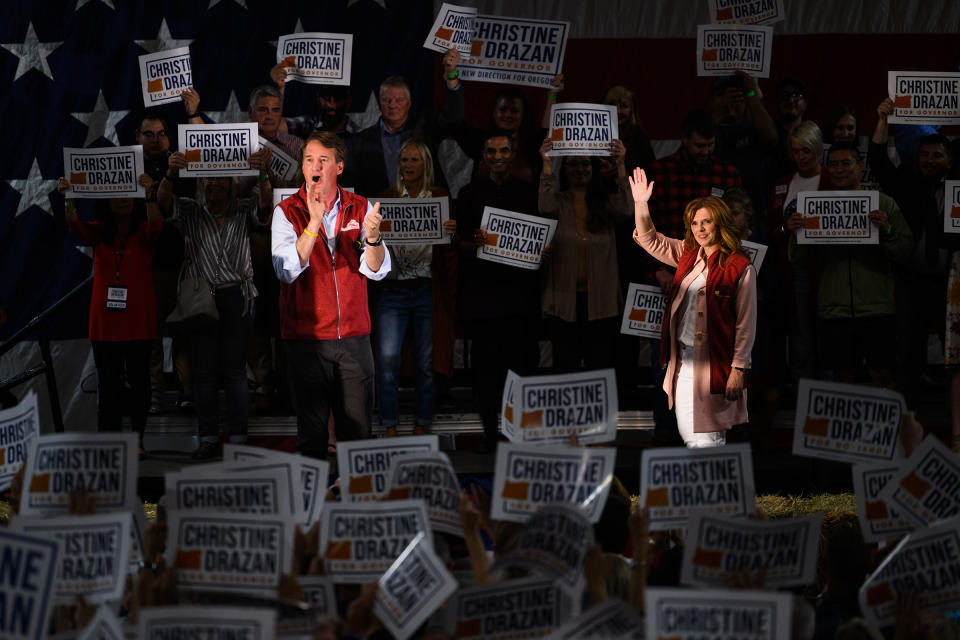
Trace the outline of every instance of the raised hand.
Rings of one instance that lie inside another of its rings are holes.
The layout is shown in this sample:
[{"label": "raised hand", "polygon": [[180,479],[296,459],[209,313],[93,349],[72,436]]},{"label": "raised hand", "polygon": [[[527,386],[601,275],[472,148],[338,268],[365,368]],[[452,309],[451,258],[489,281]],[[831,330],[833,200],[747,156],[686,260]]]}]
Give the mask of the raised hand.
[{"label": "raised hand", "polygon": [[366,216],[363,223],[364,229],[364,236],[367,242],[377,242],[380,237],[380,225],[382,221],[382,217],[379,212],[380,207],[380,203],[376,202],[373,206],[371,213]]},{"label": "raised hand", "polygon": [[654,182],[647,182],[647,178],[644,170],[640,168],[635,168],[633,175],[628,178],[630,183],[631,191],[635,203],[648,202],[652,194]]}]

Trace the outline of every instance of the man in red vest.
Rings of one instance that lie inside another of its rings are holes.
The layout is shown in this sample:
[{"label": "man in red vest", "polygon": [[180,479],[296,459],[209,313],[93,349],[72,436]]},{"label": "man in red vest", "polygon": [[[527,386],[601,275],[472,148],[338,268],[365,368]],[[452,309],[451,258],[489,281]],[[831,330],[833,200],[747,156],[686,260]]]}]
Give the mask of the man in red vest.
[{"label": "man in red vest", "polygon": [[291,370],[293,397],[298,419],[298,453],[317,458],[326,458],[328,441],[327,424],[332,411],[338,441],[368,437],[374,398],[374,365],[369,337],[370,329],[366,278],[380,280],[390,271],[390,258],[380,235],[379,203],[372,205],[364,198],[341,189],[336,182],[344,170],[345,144],[335,133],[315,131],[306,140],[300,157],[304,183],[297,193],[280,202],[272,214],[272,258],[275,272],[281,282],[280,299],[281,332]]}]

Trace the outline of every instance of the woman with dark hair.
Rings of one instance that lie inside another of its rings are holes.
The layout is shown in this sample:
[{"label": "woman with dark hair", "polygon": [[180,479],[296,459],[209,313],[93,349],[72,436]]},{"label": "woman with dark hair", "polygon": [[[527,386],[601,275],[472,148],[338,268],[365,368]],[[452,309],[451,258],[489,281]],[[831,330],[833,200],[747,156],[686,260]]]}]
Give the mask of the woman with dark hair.
[{"label": "woman with dark hair", "polygon": [[[208,459],[218,456],[220,451],[220,387],[222,382],[225,398],[224,432],[231,443],[246,442],[249,402],[246,368],[247,342],[257,290],[254,285],[249,236],[251,228],[263,225],[272,205],[272,190],[268,170],[254,189],[256,197],[238,198],[236,179],[229,177],[198,178],[196,198],[176,198],[171,223],[179,229],[185,240],[184,276],[209,285],[212,289],[219,318],[190,330],[191,357],[198,426],[199,445],[194,454],[194,459]],[[168,177],[187,165],[182,151],[170,155]],[[171,183],[165,179],[162,188]]]},{"label": "woman with dark hair", "polygon": [[554,172],[548,154],[553,146],[548,137],[539,148],[543,160],[539,191],[539,211],[544,217],[557,219],[558,223],[551,247],[550,259],[545,262],[541,295],[543,316],[549,319],[555,369],[559,372],[613,367],[615,358],[615,347],[623,299],[617,274],[617,255],[614,223],[630,216],[630,196],[624,160],[625,149],[619,138],[611,142],[612,161],[617,168],[617,190],[612,192],[597,170],[595,157],[564,156],[559,172],[560,193],[554,191],[558,177]]},{"label": "woman with dark hair", "polygon": [[513,86],[505,86],[495,95],[487,128],[476,128],[464,125],[460,128],[455,137],[462,150],[475,161],[474,176],[487,175],[490,171],[483,161],[480,151],[484,145],[486,132],[493,128],[505,130],[513,137],[513,159],[510,166],[509,175],[515,178],[531,182],[540,170],[539,144],[543,136],[543,130],[536,125],[526,94],[521,88]]},{"label": "woman with dark hair", "polygon": [[[636,93],[626,85],[616,84],[609,87],[604,93],[601,99],[602,104],[615,106],[617,108],[619,136],[626,149],[626,153],[624,162],[628,172],[632,172],[637,167],[646,169],[654,162],[656,158],[649,138],[639,123],[636,111],[637,107]],[[600,164],[603,175],[612,177],[616,175],[616,167],[606,158],[600,158]]]},{"label": "woman with dark hair", "polygon": [[668,365],[664,385],[669,405],[674,406],[680,433],[686,445],[692,448],[725,445],[725,432],[734,425],[747,422],[746,377],[756,330],[756,271],[741,251],[739,231],[726,204],[714,196],[697,198],[687,204],[684,214],[686,232],[683,240],[666,237],[656,231],[647,203],[654,183],[648,184],[644,170],[634,170],[630,183],[635,205],[635,223],[634,240],[653,257],[677,270],[668,297],[661,339],[661,365]]},{"label": "woman with dark hair", "polygon": [[[73,201],[66,200],[65,215],[69,231],[93,248],[94,279],[89,316],[89,333],[98,379],[98,431],[120,431],[124,402],[124,379],[131,389],[125,400],[132,427],[140,436],[141,447],[150,399],[149,365],[153,342],[157,336],[157,313],[152,271],[153,252],[162,227],[162,216],[156,200],[157,183],[145,173],[137,181],[146,188],[146,205],[131,198],[116,198],[95,201],[96,222],[80,222]],[[67,191],[69,183],[61,177],[57,188],[61,194]]]},{"label": "woman with dark hair", "polygon": [[823,142],[828,145],[837,142],[849,142],[858,143],[857,127],[858,123],[857,115],[853,107],[847,105],[843,105],[835,109],[827,116],[823,130]]}]

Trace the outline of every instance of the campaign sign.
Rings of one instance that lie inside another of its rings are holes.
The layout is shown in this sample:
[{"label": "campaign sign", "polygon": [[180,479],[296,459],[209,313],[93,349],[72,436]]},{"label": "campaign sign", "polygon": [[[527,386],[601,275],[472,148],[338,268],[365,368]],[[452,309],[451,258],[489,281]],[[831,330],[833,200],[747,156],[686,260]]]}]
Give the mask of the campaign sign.
[{"label": "campaign sign", "polygon": [[516,377],[512,382],[512,388],[508,390],[508,400],[503,406],[503,432],[512,442],[543,442],[568,443],[574,434],[582,444],[614,441],[616,437],[618,402],[615,369],[604,369],[574,373],[542,376]]},{"label": "campaign sign", "polygon": [[310,33],[297,33],[281,36],[278,41],[277,54],[277,62],[283,64],[287,69],[286,82],[297,80],[309,84],[332,85],[350,85],[353,35],[349,34],[309,32]]},{"label": "campaign sign", "polygon": [[26,516],[43,515],[64,515],[67,511],[69,495],[73,491],[86,490],[96,498],[98,513],[123,510],[128,511],[141,506],[136,495],[136,487],[138,468],[137,433],[66,433],[40,435],[29,453],[21,498],[20,515]]},{"label": "campaign sign", "polygon": [[556,578],[573,595],[583,583],[583,564],[587,551],[594,543],[593,526],[582,509],[575,505],[557,503],[542,507],[527,520],[516,535],[515,544],[507,555],[495,559],[491,570],[509,567],[522,567]]},{"label": "campaign sign", "polygon": [[745,240],[741,240],[741,247],[758,273],[764,259],[768,246],[752,242]]},{"label": "campaign sign", "polygon": [[380,213],[383,218],[380,228],[381,236],[392,245],[450,244],[450,235],[443,232],[443,225],[449,218],[449,200],[446,196],[437,198],[380,198]]},{"label": "campaign sign", "polygon": [[221,511],[237,513],[280,515],[291,515],[291,505],[288,491],[289,476],[278,469],[259,469],[254,471],[225,469],[212,472],[202,470],[197,472],[188,468],[182,471],[165,473],[165,484],[168,509]]},{"label": "campaign sign", "polygon": [[952,452],[934,436],[928,436],[892,477],[881,491],[880,498],[891,508],[897,510],[904,519],[917,527],[923,527],[932,522],[955,517],[960,511],[960,455]]},{"label": "campaign sign", "polygon": [[298,160],[292,157],[279,147],[262,136],[258,136],[258,142],[260,149],[267,148],[271,150],[270,170],[281,180],[287,182],[291,182],[295,179],[299,166]]},{"label": "campaign sign", "polygon": [[786,19],[783,0],[707,0],[710,19],[715,24],[772,24]]},{"label": "campaign sign", "polygon": [[888,96],[893,101],[894,111],[888,118],[888,122],[896,124],[915,124],[948,125],[960,124],[960,72],[948,72],[888,71]]},{"label": "campaign sign", "polygon": [[44,536],[60,541],[62,545],[55,576],[54,595],[57,604],[72,604],[77,595],[83,595],[88,603],[100,603],[121,598],[124,590],[130,546],[130,533],[131,521],[129,513],[119,512],[85,516],[66,516],[50,518],[25,518],[17,517],[12,520],[11,529],[30,535]]},{"label": "campaign sign", "polygon": [[725,640],[729,638],[740,640],[780,640],[791,637],[792,594],[766,591],[732,590],[697,590],[673,588],[649,588],[645,590],[646,637],[650,639],[690,640]]},{"label": "campaign sign", "polygon": [[860,588],[859,599],[861,608],[867,621],[877,628],[889,627],[895,623],[898,595],[908,591],[914,591],[922,612],[931,616],[960,609],[960,518],[954,517],[939,524],[918,530],[907,535],[893,550]]},{"label": "campaign sign", "polygon": [[901,468],[900,464],[890,463],[886,464],[875,464],[853,465],[852,470],[858,517],[865,542],[872,543],[897,539],[917,528],[900,515],[899,511],[888,505],[881,497],[882,492],[890,480]]},{"label": "campaign sign", "polygon": [[145,198],[145,188],[138,183],[139,176],[144,173],[143,149],[141,145],[87,149],[64,147],[64,173],[70,185],[64,196],[68,198],[84,198],[97,199],[122,197]]},{"label": "campaign sign", "polygon": [[455,49],[462,54],[467,54],[471,52],[474,35],[477,12],[475,8],[459,6],[447,3],[443,3],[433,25],[422,47],[445,54],[449,49]]},{"label": "campaign sign", "polygon": [[658,286],[630,283],[628,288],[620,331],[623,334],[655,339],[659,339],[662,335],[661,330],[666,308],[667,297]]},{"label": "campaign sign", "polygon": [[613,477],[616,452],[615,448],[589,448],[506,443],[500,443],[497,448],[491,516],[495,520],[525,522],[542,506],[555,503],[565,503],[581,507],[592,524],[599,521],[608,496]]},{"label": "campaign sign", "polygon": [[167,564],[177,570],[178,586],[190,589],[232,592],[275,598],[282,574],[289,574],[292,557],[293,526],[289,517],[258,514],[205,513],[186,511],[169,511],[168,516],[168,534],[166,548]]},{"label": "campaign sign", "polygon": [[0,528],[0,554],[3,570],[0,574],[0,637],[7,639],[39,640],[47,637],[47,626],[53,601],[54,578],[59,555],[62,551],[58,542],[46,536],[29,535],[13,531],[9,528]]},{"label": "campaign sign", "polygon": [[281,201],[295,194],[299,191],[299,188],[273,188],[273,205],[275,209]]},{"label": "campaign sign", "polygon": [[276,619],[277,613],[275,609],[242,607],[197,606],[179,605],[141,608],[138,613],[136,638],[140,640],[169,640],[173,638],[242,638],[246,640],[272,640],[275,636]]},{"label": "campaign sign", "polygon": [[130,537],[131,541],[130,552],[128,558],[127,573],[137,573],[139,570],[139,564],[143,559],[144,542],[143,539],[144,534],[149,526],[143,506],[134,507],[131,513],[131,520]]},{"label": "campaign sign", "polygon": [[288,466],[291,470],[291,482],[294,483],[299,476],[299,485],[291,484],[291,495],[297,503],[294,514],[298,518],[296,522],[304,526],[309,526],[316,520],[323,506],[329,474],[329,463],[324,460],[319,460],[305,456],[252,446],[228,443],[224,445],[224,461],[231,461],[231,466],[236,468],[235,462],[247,462],[260,459],[271,464]]},{"label": "campaign sign", "polygon": [[552,104],[550,114],[550,137],[553,144],[549,156],[611,156],[610,144],[619,137],[617,109],[611,105],[579,103]]},{"label": "campaign sign", "polygon": [[123,632],[123,627],[116,615],[114,614],[109,605],[101,605],[98,609],[96,615],[81,632],[77,636],[77,640],[125,640],[126,636]]},{"label": "campaign sign", "polygon": [[944,180],[944,233],[960,233],[960,180]]},{"label": "campaign sign", "polygon": [[144,107],[150,107],[162,104],[181,101],[181,94],[187,89],[193,86],[191,61],[189,47],[182,47],[138,56]]},{"label": "campaign sign", "polygon": [[488,206],[483,211],[481,226],[485,233],[485,243],[477,248],[477,258],[530,270],[539,270],[542,261],[541,254],[544,248],[551,243],[558,221],[499,209]]},{"label": "campaign sign", "polygon": [[707,513],[694,513],[689,518],[680,583],[696,586],[726,588],[731,576],[739,571],[763,572],[766,587],[774,588],[809,585],[814,582],[817,563],[817,550],[823,514],[820,512],[797,518],[765,521],[719,516]]},{"label": "campaign sign", "polygon": [[331,579],[323,576],[297,576],[297,580],[301,587],[303,594],[303,601],[318,611],[329,617],[337,617],[337,604],[334,583]]},{"label": "campaign sign", "polygon": [[549,88],[553,78],[562,72],[563,60],[570,27],[570,22],[512,18],[478,14],[475,21],[475,33],[469,54],[462,59],[458,68],[461,80],[468,80]]},{"label": "campaign sign", "polygon": [[421,532],[427,533],[426,542],[432,545],[432,531],[424,502],[420,500],[397,500],[364,504],[342,503],[326,503],[321,517],[320,554],[325,559],[326,575],[338,583],[364,583],[377,580],[400,555],[409,543]]},{"label": "campaign sign", "polygon": [[798,244],[879,244],[879,229],[869,219],[870,212],[879,209],[879,193],[875,191],[858,190],[856,191],[825,191],[803,192],[798,193],[797,209],[803,216],[803,226],[797,231],[796,240]]},{"label": "campaign sign", "polygon": [[394,457],[387,475],[388,479],[386,500],[420,499],[425,503],[429,519],[434,530],[462,537],[462,530],[459,517],[460,485],[455,471],[447,455],[441,451],[424,453],[401,455]]},{"label": "campaign sign", "polygon": [[424,533],[419,533],[379,580],[372,611],[397,640],[407,640],[457,589],[457,582],[446,568],[444,563],[434,552],[431,545],[426,542]]},{"label": "campaign sign", "polygon": [[716,448],[688,449],[683,447],[647,449],[642,452],[640,504],[649,508],[651,530],[683,528],[694,511],[699,511],[737,517],[745,516],[755,511],[755,489],[750,444],[742,443]]},{"label": "campaign sign", "polygon": [[488,585],[472,587],[459,590],[451,601],[448,631],[459,640],[502,640],[542,636],[552,631],[578,613],[578,605],[552,578],[532,577],[504,581]]},{"label": "campaign sign", "polygon": [[899,436],[901,420],[906,404],[902,395],[896,392],[876,387],[845,384],[806,379],[800,379],[798,387],[797,407],[794,427],[793,454],[852,463],[871,463],[888,462],[904,456]]},{"label": "campaign sign", "polygon": [[10,487],[13,478],[23,465],[27,454],[39,434],[37,399],[36,392],[31,390],[17,406],[6,409],[0,411],[0,491],[4,491]]},{"label": "campaign sign", "polygon": [[439,451],[438,437],[434,435],[425,435],[337,442],[337,460],[341,478],[341,499],[345,502],[367,502],[376,500],[387,490],[388,474],[392,459],[398,455]]},{"label": "campaign sign", "polygon": [[234,124],[178,124],[178,147],[186,157],[187,167],[180,170],[180,177],[212,177],[257,176],[260,170],[250,167],[249,158],[258,148],[257,123],[238,123]]},{"label": "campaign sign", "polygon": [[759,78],[769,78],[773,33],[773,28],[766,26],[726,25],[698,25],[697,30],[697,76],[728,76],[739,70]]},{"label": "campaign sign", "polygon": [[595,605],[579,616],[563,625],[545,638],[545,640],[582,640],[586,639],[609,640],[644,640],[644,619],[625,602],[617,598],[612,598]]}]

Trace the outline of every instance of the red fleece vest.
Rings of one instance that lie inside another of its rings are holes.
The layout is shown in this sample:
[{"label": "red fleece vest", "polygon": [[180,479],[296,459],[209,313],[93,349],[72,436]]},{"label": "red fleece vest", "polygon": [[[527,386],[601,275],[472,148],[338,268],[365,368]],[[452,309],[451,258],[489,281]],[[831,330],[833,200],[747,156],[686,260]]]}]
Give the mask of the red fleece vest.
[{"label": "red fleece vest", "polygon": [[[367,302],[367,280],[359,271],[361,253],[353,244],[359,240],[367,207],[367,199],[339,188],[340,201],[336,230],[335,254],[331,257],[323,225],[311,253],[309,265],[292,283],[280,283],[281,336],[285,339],[305,339],[324,340],[370,334],[370,320]],[[280,202],[279,206],[299,237],[309,222],[309,214],[305,199],[306,191],[303,185],[296,194]]]},{"label": "red fleece vest", "polygon": [[[708,261],[706,292],[707,335],[710,360],[710,394],[723,394],[732,366],[735,340],[736,316],[735,302],[738,284],[743,272],[750,263],[749,259],[739,253],[728,256],[723,267],[719,266],[720,251],[715,251]],[[692,269],[699,252],[699,248],[695,250],[685,250],[679,260],[666,307],[667,313],[662,326],[661,343],[661,366],[665,366],[669,355],[669,328],[671,324],[670,312],[682,281]]]}]

